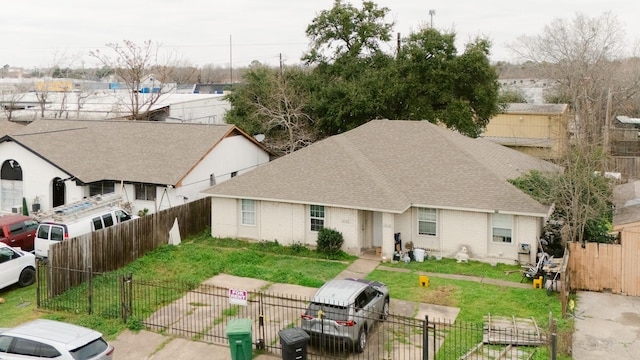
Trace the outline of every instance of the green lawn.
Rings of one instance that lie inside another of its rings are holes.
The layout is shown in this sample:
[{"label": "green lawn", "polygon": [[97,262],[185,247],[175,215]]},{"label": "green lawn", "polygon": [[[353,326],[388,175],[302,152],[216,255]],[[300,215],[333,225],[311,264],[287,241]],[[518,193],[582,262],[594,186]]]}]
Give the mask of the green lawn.
[{"label": "green lawn", "polygon": [[[114,273],[123,274],[132,273],[134,277],[141,279],[162,279],[170,282],[177,281],[197,284],[220,273],[261,279],[268,281],[318,287],[344,270],[352,263],[355,257],[343,254],[337,258],[331,259],[299,245],[285,247],[273,242],[250,242],[232,239],[213,239],[206,232],[198,236],[188,238],[179,246],[163,246]],[[391,271],[378,268],[369,274],[369,278],[384,282],[389,286],[392,298],[460,307],[459,320],[479,323],[486,314],[523,317],[534,317],[541,327],[547,327],[549,312],[560,318],[560,304],[555,293],[549,297],[544,290],[505,287],[471,281],[454,280],[431,276],[429,287],[419,287],[418,274],[424,272],[469,275],[519,282],[521,278],[520,266],[493,265],[473,261],[459,264],[451,259],[434,260],[428,259],[422,263],[398,264],[385,263],[385,267],[404,269],[403,271]],[[71,322],[96,329],[104,333],[109,340],[115,338],[126,326],[118,320],[86,315],[81,313],[40,311],[35,306],[35,285],[24,289],[14,288],[6,289],[0,296],[5,298],[5,303],[0,305],[0,327],[10,327],[33,318],[44,317]],[[558,328],[570,334],[571,324],[561,319]]]}]

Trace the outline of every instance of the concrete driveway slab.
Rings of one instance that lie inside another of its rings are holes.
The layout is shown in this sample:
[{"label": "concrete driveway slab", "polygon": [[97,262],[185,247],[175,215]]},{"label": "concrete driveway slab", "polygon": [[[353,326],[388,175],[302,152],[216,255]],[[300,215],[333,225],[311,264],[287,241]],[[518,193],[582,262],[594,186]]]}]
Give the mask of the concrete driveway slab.
[{"label": "concrete driveway slab", "polygon": [[213,286],[230,289],[239,289],[249,291],[256,291],[261,290],[271,284],[270,282],[262,280],[250,278],[234,276],[225,274],[219,274],[203,282],[203,284]]},{"label": "concrete driveway slab", "polygon": [[206,354],[206,359],[211,360],[226,360],[231,358],[230,348],[217,345],[213,345],[202,342],[192,341],[181,338],[172,338],[162,349],[162,351],[157,352],[147,359],[152,360],[181,360],[202,359],[204,354]]},{"label": "concrete driveway slab", "polygon": [[314,296],[318,288],[308,287],[301,286],[288,284],[274,283],[265,290],[265,292],[270,294],[277,295],[281,295],[290,297],[293,296],[297,297],[304,301],[309,300]]},{"label": "concrete driveway slab", "polygon": [[154,332],[144,330],[134,333],[128,330],[124,330],[115,340],[108,342],[115,347],[114,360],[135,360],[146,359],[164,344],[169,338]]},{"label": "concrete driveway slab", "polygon": [[640,297],[632,297],[607,293],[585,292],[577,292],[578,299],[576,309],[575,331],[573,338],[572,355],[574,359],[586,360],[597,359],[615,359],[620,360],[639,359],[640,349]]}]

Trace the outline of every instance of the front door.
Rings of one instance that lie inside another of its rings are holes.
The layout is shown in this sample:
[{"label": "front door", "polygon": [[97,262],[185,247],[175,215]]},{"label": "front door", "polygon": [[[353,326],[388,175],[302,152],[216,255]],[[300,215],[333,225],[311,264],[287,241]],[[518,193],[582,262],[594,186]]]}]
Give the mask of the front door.
[{"label": "front door", "polygon": [[52,184],[52,207],[56,207],[65,204],[65,198],[66,186],[64,181],[60,178],[54,178]]}]

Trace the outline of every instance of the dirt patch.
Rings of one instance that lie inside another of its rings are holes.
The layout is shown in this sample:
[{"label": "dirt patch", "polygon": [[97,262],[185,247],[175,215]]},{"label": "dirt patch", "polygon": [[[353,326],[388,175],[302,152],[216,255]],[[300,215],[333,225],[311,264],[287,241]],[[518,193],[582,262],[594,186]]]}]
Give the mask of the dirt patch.
[{"label": "dirt patch", "polygon": [[428,303],[438,305],[456,307],[456,302],[453,296],[454,292],[458,289],[454,286],[450,285],[445,286],[439,286],[434,288],[430,288],[421,298],[420,302],[424,303]]}]

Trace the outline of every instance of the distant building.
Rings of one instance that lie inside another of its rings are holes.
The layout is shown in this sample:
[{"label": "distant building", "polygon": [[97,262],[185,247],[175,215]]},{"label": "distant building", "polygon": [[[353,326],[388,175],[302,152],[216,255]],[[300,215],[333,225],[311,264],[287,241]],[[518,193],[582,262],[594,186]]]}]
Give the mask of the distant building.
[{"label": "distant building", "polygon": [[564,153],[569,143],[570,135],[568,127],[569,121],[568,104],[509,104],[505,112],[500,114],[491,119],[482,135],[486,139],[544,160],[558,160]]}]

